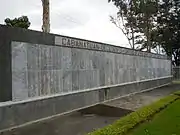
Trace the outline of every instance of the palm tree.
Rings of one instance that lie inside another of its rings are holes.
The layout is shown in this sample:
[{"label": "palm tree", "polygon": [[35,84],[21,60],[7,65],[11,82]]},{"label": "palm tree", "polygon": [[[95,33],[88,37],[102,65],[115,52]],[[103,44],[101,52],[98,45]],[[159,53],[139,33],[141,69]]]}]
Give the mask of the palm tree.
[{"label": "palm tree", "polygon": [[43,23],[42,28],[43,32],[49,33],[50,31],[50,11],[49,4],[49,0],[40,0],[42,1],[43,11]]}]

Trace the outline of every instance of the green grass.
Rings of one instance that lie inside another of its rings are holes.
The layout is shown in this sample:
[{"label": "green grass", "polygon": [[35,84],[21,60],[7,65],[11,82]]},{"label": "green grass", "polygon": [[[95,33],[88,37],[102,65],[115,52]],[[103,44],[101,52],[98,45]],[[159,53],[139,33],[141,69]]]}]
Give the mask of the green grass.
[{"label": "green grass", "polygon": [[180,135],[180,100],[178,100],[176,101],[170,105],[165,109],[158,114],[150,121],[140,125],[137,128],[133,129],[129,135]]},{"label": "green grass", "polygon": [[174,80],[173,83],[176,84],[180,84],[180,80]]},{"label": "green grass", "polygon": [[176,95],[180,96],[180,91],[177,91],[172,94]]}]

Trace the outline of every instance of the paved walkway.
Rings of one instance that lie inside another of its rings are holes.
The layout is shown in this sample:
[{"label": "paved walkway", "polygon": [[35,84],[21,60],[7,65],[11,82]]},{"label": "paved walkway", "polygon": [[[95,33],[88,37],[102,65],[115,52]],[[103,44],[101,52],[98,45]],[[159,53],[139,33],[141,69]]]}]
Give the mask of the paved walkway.
[{"label": "paved walkway", "polygon": [[134,95],[127,97],[126,97],[116,100],[106,103],[105,104],[112,106],[118,107],[126,109],[135,110],[141,107],[149,104],[165,96],[178,90],[180,90],[180,84],[173,84],[159,88],[155,89],[151,91],[146,92]]}]

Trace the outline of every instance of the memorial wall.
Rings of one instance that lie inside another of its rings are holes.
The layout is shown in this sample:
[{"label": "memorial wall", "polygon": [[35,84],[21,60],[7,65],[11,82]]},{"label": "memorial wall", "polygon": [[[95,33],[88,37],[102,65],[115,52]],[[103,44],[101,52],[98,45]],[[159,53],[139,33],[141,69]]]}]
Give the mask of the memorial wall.
[{"label": "memorial wall", "polygon": [[144,52],[136,51],[130,49],[99,43],[66,37],[60,36],[55,36],[55,45],[47,44],[34,44],[26,42],[19,42],[13,41],[11,42],[12,60],[12,96],[13,100],[22,100],[34,97],[57,94],[63,94],[82,91],[100,87],[108,87],[125,83],[134,82],[171,76],[171,61],[166,58],[166,56],[158,55]]},{"label": "memorial wall", "polygon": [[24,125],[47,119],[84,108],[133,94],[151,90],[155,88],[164,86],[171,83],[171,60],[167,58],[167,56],[138,51],[102,43],[69,37],[58,35],[45,33],[23,29],[7,27],[7,26],[0,25],[0,107],[0,131],[12,129]]}]

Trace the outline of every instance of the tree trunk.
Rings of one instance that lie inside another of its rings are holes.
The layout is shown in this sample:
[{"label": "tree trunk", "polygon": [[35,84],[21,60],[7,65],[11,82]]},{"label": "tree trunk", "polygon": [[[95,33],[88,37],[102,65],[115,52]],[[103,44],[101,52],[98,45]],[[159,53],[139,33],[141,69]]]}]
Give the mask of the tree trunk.
[{"label": "tree trunk", "polygon": [[135,49],[135,41],[134,36],[134,32],[133,28],[131,29],[132,35],[132,49]]},{"label": "tree trunk", "polygon": [[49,4],[49,0],[42,0],[43,10],[43,23],[42,28],[43,32],[49,33],[50,31],[50,13]]},{"label": "tree trunk", "polygon": [[150,35],[150,31],[149,24],[150,26],[149,21],[147,17],[146,21],[147,19],[146,26],[146,31],[147,45],[147,52],[151,52],[151,42]]}]

